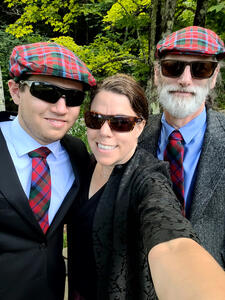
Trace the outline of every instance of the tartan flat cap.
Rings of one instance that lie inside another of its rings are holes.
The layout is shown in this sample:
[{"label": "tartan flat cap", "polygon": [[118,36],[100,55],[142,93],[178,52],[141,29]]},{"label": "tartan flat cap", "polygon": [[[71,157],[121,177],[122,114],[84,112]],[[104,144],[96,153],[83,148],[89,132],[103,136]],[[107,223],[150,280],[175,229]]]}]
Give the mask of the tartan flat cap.
[{"label": "tartan flat cap", "polygon": [[38,43],[29,44],[23,45],[19,45],[14,48],[10,57],[10,75],[16,82],[23,75],[35,74],[36,75],[45,75],[54,76],[80,81],[86,85],[93,86],[97,85],[95,79],[85,64],[71,51],[65,47],[55,43],[40,42]]},{"label": "tartan flat cap", "polygon": [[208,29],[196,26],[190,26],[174,32],[163,39],[158,43],[155,55],[157,59],[169,53],[173,54],[194,55],[211,56],[215,56],[219,60],[225,58],[225,50],[224,43],[219,37],[216,33]]}]

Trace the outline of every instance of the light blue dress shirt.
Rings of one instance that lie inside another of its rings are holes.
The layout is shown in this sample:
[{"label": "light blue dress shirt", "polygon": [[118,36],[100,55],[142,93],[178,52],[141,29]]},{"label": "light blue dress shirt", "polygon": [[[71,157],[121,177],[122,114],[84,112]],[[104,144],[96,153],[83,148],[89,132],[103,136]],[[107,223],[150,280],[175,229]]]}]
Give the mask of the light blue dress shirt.
[{"label": "light blue dress shirt", "polygon": [[[199,159],[201,152],[203,141],[207,123],[206,120],[206,109],[204,109],[202,113],[188,123],[184,126],[179,129],[179,130],[183,137],[184,141],[184,159],[183,163],[184,169],[184,184],[185,202],[186,212],[188,216],[191,203],[193,189],[193,185],[195,181],[196,175],[196,169]],[[164,113],[161,120],[162,124],[161,134],[159,139],[157,155],[160,160],[163,160],[163,156],[165,149],[167,145],[169,136],[175,129],[166,122]]]},{"label": "light blue dress shirt", "polygon": [[[32,164],[32,160],[27,153],[40,147],[43,146],[31,137],[20,125],[17,116],[13,121],[1,122],[0,126],[8,147],[8,149],[13,161],[20,181],[24,191],[28,198],[29,197],[31,182]],[[73,183],[75,178],[70,161],[69,157],[66,151],[59,141],[57,141],[44,146],[48,147],[52,152],[47,156],[47,161],[50,169],[51,179],[51,199],[48,214],[50,225],[54,217],[62,203],[66,195]]]}]

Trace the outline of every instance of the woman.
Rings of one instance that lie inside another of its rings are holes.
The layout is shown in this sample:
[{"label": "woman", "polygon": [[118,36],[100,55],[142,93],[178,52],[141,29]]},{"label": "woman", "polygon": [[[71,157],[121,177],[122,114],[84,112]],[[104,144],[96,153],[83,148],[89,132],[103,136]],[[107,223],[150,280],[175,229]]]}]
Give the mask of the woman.
[{"label": "woman", "polygon": [[[189,223],[181,214],[181,208],[172,191],[166,163],[159,161],[144,150],[137,148],[137,141],[148,119],[148,104],[143,91],[136,81],[126,75],[119,74],[105,79],[97,89],[90,105],[90,109],[85,115],[85,119],[89,144],[94,156],[92,172],[87,177],[90,183],[86,183],[86,192],[81,194],[72,223],[68,229],[69,261],[69,277],[70,299],[101,300],[133,300],[158,299],[224,299],[224,273],[208,253],[199,246],[195,235]],[[217,283],[212,282],[211,278],[216,275]]]}]

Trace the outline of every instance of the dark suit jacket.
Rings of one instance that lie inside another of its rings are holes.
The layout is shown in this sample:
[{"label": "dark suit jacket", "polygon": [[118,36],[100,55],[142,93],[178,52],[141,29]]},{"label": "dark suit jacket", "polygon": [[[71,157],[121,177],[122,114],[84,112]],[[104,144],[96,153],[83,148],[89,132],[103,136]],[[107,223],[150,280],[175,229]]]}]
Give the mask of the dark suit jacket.
[{"label": "dark suit jacket", "polygon": [[[225,118],[224,114],[209,109],[207,112],[207,125],[201,154],[197,168],[197,175],[193,193],[190,215],[190,220],[201,241],[202,245],[209,251],[225,270]],[[139,145],[149,151],[156,156],[156,154],[161,127],[161,115],[152,115],[149,120],[149,124],[145,129],[140,138]]]},{"label": "dark suit jacket", "polygon": [[65,269],[64,260],[62,255],[63,231],[63,220],[74,199],[79,189],[80,182],[85,175],[85,167],[89,157],[85,146],[80,140],[70,136],[66,136],[62,139],[62,143],[69,154],[76,178],[74,183],[64,200],[61,206],[48,230],[46,235],[44,235],[33,214],[16,172],[13,162],[7,148],[6,142],[0,130],[0,164],[1,168],[0,175],[0,300],[63,300],[64,294]]}]

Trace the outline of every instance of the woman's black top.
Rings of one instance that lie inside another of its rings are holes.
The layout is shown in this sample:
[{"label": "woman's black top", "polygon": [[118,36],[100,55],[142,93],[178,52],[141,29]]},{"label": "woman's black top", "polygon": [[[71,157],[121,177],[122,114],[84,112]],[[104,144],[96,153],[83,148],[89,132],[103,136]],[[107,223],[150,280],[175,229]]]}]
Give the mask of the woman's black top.
[{"label": "woman's black top", "polygon": [[104,185],[101,189],[88,200],[88,191],[86,191],[85,196],[87,201],[83,201],[83,205],[78,209],[74,217],[74,221],[73,226],[75,226],[74,231],[74,238],[75,244],[79,245],[75,248],[76,253],[73,253],[74,261],[73,267],[75,268],[77,276],[74,279],[74,286],[77,293],[86,300],[93,300],[97,299],[97,279],[96,268],[93,250],[92,239],[92,228],[95,211],[104,188]]}]

